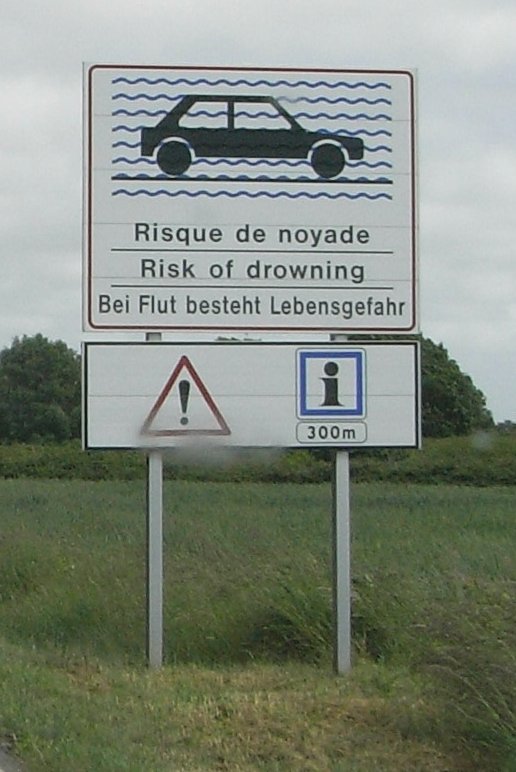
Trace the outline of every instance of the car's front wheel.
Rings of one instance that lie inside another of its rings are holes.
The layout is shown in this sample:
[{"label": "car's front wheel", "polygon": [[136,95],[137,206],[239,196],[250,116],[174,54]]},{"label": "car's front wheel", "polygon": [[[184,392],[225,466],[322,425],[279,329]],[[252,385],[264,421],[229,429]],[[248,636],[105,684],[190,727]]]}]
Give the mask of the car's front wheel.
[{"label": "car's front wheel", "polygon": [[183,174],[190,166],[192,162],[192,154],[187,144],[176,140],[162,144],[157,154],[157,161],[158,165],[163,172],[170,176],[177,176]]},{"label": "car's front wheel", "polygon": [[312,149],[310,160],[313,170],[321,177],[327,179],[335,177],[342,172],[345,165],[345,157],[342,148],[335,144],[328,142],[323,142]]}]

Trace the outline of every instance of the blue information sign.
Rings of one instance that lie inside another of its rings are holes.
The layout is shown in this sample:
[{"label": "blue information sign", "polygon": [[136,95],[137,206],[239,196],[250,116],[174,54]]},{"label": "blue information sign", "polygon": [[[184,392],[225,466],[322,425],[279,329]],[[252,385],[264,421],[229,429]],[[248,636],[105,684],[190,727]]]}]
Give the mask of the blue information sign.
[{"label": "blue information sign", "polygon": [[365,414],[365,352],[361,350],[331,349],[312,350],[298,350],[298,417],[303,418],[309,417],[332,418],[338,417],[347,418],[362,418]]}]

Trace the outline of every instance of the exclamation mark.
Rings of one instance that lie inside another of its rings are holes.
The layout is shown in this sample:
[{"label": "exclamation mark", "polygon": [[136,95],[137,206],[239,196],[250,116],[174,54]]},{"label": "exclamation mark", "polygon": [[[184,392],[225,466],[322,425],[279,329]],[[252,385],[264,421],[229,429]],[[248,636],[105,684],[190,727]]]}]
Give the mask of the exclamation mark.
[{"label": "exclamation mark", "polygon": [[190,382],[186,380],[181,380],[178,385],[180,402],[182,414],[183,414],[180,420],[181,425],[187,425],[189,420],[186,414],[188,405],[190,389]]}]

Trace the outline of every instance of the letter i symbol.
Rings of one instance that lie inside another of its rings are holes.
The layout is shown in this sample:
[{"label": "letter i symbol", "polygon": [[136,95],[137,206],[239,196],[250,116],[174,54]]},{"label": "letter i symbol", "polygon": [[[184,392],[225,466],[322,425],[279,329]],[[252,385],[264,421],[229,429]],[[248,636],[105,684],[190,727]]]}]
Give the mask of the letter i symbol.
[{"label": "letter i symbol", "polygon": [[336,362],[329,361],[324,366],[324,372],[327,377],[322,378],[324,386],[324,400],[321,406],[341,406],[338,396],[338,380],[336,376],[338,372],[339,368]]}]

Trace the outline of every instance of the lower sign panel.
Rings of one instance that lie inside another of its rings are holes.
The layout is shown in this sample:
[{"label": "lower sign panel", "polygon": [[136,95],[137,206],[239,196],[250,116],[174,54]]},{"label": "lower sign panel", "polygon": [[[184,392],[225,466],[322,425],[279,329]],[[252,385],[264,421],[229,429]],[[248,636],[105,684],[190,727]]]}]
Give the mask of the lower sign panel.
[{"label": "lower sign panel", "polygon": [[334,344],[321,345],[242,343],[85,343],[83,349],[83,443],[85,448],[157,448],[236,447],[418,447],[420,443],[419,348],[415,341],[397,343],[381,342],[354,345]]}]

